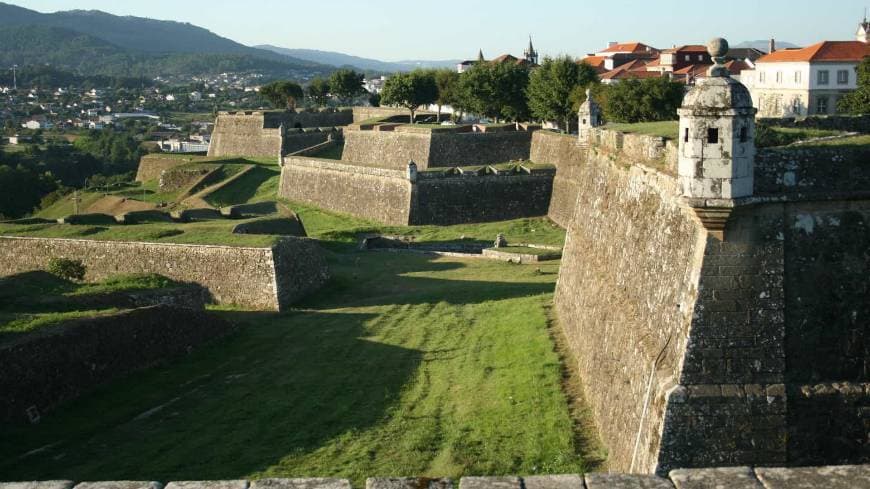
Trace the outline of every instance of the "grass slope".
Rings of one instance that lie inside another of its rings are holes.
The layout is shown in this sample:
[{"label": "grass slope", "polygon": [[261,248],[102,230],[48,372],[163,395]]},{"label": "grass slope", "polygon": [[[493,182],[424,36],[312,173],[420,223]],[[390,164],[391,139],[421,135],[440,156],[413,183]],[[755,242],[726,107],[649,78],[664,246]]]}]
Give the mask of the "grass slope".
[{"label": "grass slope", "polygon": [[425,475],[444,476],[582,472],[587,468],[561,386],[562,370],[548,332],[548,313],[558,265],[518,266],[482,260],[437,259],[418,255],[367,253],[332,256],[333,284],[294,313],[279,314],[227,311],[220,313],[242,325],[238,333],[172,364],[132,375],[66,407],[36,426],[0,429],[0,472],[9,480],[68,478],[76,480],[165,480],[281,476],[348,476],[359,488],[367,476]]}]

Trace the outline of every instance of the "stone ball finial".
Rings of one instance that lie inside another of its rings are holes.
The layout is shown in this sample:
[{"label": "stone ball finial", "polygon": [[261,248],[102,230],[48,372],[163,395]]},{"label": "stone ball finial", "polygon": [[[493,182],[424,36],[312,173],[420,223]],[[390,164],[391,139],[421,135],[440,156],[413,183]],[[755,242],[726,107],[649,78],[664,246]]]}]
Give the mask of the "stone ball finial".
[{"label": "stone ball finial", "polygon": [[707,43],[707,49],[709,54],[714,58],[720,57],[724,57],[727,53],[729,49],[729,45],[726,39],[722,38],[714,38]]}]

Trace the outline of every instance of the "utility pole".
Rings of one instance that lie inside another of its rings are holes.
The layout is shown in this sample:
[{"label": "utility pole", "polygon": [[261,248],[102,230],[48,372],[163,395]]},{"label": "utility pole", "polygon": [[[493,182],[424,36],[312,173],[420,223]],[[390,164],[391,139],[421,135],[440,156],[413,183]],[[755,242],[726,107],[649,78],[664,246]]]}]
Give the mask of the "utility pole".
[{"label": "utility pole", "polygon": [[11,69],[13,73],[13,89],[17,91],[17,72],[18,66],[16,63]]}]

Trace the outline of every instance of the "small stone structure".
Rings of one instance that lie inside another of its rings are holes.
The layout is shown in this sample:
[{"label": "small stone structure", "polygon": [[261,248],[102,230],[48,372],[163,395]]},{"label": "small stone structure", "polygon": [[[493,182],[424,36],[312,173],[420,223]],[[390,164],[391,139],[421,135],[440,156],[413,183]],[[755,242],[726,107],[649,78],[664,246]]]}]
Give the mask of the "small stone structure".
[{"label": "small stone structure", "polygon": [[[703,489],[718,488],[741,489],[799,489],[803,488],[846,489],[864,489],[870,486],[870,466],[865,465],[794,468],[760,467],[742,467],[676,470],[671,472],[667,478],[647,475],[631,475],[615,473],[595,473],[527,476],[463,477],[457,483],[449,478],[415,477],[376,477],[366,479],[365,489]],[[324,478],[271,479],[212,481],[177,481],[164,484],[154,481],[132,481],[76,482],[63,480],[0,483],[0,489],[351,489],[352,485],[348,479]]]},{"label": "small stone structure", "polygon": [[280,310],[323,285],[328,278],[328,270],[321,250],[315,241],[303,238],[283,238],[270,248],[255,248],[224,246],[44,238],[0,237],[0,277],[36,270],[45,270],[51,258],[73,258],[81,260],[87,268],[86,281],[97,281],[121,274],[155,273],[180,281],[199,284],[206,288],[217,303],[235,305],[258,310]]},{"label": "small stone structure", "polygon": [[708,46],[708,51],[715,63],[709,70],[707,78],[702,78],[687,94],[678,112],[680,116],[678,173],[683,195],[687,198],[706,227],[715,233],[722,233],[729,215],[735,204],[735,200],[753,195],[755,144],[755,110],[749,91],[744,85],[730,77],[730,72],[725,65],[725,56],[728,50],[728,43],[723,39],[713,39]]},{"label": "small stone structure", "polygon": [[594,100],[590,89],[586,89],[586,101],[579,107],[578,114],[578,129],[579,139],[581,143],[586,143],[588,139],[590,130],[603,125],[602,111],[598,103]]}]

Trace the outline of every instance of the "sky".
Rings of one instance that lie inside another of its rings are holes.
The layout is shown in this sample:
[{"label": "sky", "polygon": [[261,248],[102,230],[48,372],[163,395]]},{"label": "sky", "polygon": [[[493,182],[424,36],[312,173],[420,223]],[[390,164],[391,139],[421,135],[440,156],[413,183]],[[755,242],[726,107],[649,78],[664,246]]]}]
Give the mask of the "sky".
[{"label": "sky", "polygon": [[569,54],[576,57],[605,48],[609,41],[640,41],[662,49],[678,44],[702,44],[712,37],[723,36],[732,43],[773,38],[805,46],[823,40],[851,40],[870,0],[736,0],[714,2],[707,0],[443,0],[425,2],[409,0],[98,0],[0,0],[42,12],[77,9],[96,9],[115,14],[188,22],[247,45],[270,44],[282,47],[319,49],[390,61],[413,59],[475,59],[480,48],[488,58],[505,53],[521,55],[530,34],[541,55]]}]

